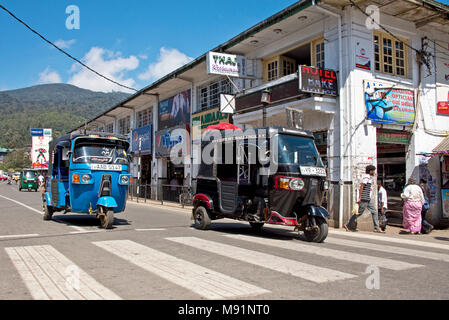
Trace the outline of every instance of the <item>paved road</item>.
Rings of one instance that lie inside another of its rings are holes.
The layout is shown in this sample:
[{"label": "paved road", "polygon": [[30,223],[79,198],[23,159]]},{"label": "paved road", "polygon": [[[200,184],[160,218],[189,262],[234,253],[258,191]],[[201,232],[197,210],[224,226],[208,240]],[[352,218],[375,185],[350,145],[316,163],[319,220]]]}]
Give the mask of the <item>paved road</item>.
[{"label": "paved road", "polygon": [[114,229],[105,231],[99,228],[99,223],[94,217],[56,214],[51,221],[42,221],[40,193],[19,192],[16,187],[0,183],[0,299],[265,299],[449,299],[449,237],[380,235],[371,233],[347,233],[332,229],[324,244],[312,244],[301,240],[289,227],[265,226],[260,233],[252,231],[248,224],[227,220],[215,221],[209,231],[193,230],[188,212],[172,208],[128,202],[126,212],[116,215]]}]

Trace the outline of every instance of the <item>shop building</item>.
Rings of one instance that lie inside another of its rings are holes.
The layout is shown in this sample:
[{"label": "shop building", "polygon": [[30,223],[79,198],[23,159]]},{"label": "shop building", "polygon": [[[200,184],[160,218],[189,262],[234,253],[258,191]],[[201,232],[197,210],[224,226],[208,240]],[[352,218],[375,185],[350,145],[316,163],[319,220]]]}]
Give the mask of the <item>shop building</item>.
[{"label": "shop building", "polygon": [[[289,126],[289,112],[300,112],[303,128],[313,132],[318,143],[318,148],[328,167],[328,208],[332,217],[330,225],[340,227],[350,217],[364,169],[369,163],[378,167],[378,174],[394,201],[408,177],[414,175],[418,178],[421,153],[430,153],[448,133],[449,127],[449,7],[434,1],[389,1],[303,0],[295,3],[210,51],[236,55],[240,60],[243,76],[231,77],[208,72],[208,54],[201,56],[138,92],[88,123],[88,128],[128,134],[132,137],[132,131],[144,126],[139,111],[152,110],[151,128],[153,141],[151,155],[134,152],[133,175],[145,172],[146,182],[150,172],[152,188],[157,189],[160,195],[173,176],[179,177],[183,185],[193,185],[197,173],[191,163],[190,146],[186,152],[183,165],[172,163],[169,156],[171,149],[186,138],[191,146],[192,120],[203,128],[218,121],[229,121],[242,128],[254,128],[274,125]],[[231,115],[219,113],[221,93],[235,95],[235,112]],[[367,214],[358,221],[361,229],[371,230],[371,217]],[[183,138],[170,133],[184,127],[189,134]],[[148,168],[141,163],[151,163]]]}]

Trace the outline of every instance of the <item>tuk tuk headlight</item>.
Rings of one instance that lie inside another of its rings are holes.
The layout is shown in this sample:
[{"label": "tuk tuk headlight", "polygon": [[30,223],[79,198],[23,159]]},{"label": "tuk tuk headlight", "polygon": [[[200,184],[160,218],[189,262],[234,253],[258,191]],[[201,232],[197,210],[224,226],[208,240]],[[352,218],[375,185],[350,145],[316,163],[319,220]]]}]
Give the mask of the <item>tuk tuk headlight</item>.
[{"label": "tuk tuk headlight", "polygon": [[89,181],[91,180],[91,175],[87,174],[85,174],[81,176],[81,182],[86,184],[90,182]]},{"label": "tuk tuk headlight", "polygon": [[303,189],[305,185],[304,181],[303,180],[298,178],[299,179],[293,179],[289,182],[289,186],[291,190],[299,191]]},{"label": "tuk tuk headlight", "polygon": [[130,176],[128,175],[121,175],[119,180],[120,182],[120,184],[125,185],[129,185],[130,183]]}]

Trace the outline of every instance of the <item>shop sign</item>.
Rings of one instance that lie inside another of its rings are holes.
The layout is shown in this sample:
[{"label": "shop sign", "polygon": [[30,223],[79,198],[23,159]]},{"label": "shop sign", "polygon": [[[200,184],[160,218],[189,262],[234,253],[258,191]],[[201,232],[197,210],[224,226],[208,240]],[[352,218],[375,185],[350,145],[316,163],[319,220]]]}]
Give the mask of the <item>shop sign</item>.
[{"label": "shop sign", "polygon": [[175,128],[167,129],[156,132],[155,136],[156,144],[155,152],[157,157],[170,157],[170,152],[173,147],[178,144],[183,143],[184,139],[183,134],[176,134],[173,132],[177,129],[184,129],[185,131],[185,126],[180,126]]},{"label": "shop sign", "polygon": [[152,125],[148,125],[143,127],[132,130],[131,141],[131,151],[139,155],[144,155],[151,154],[152,150]]},{"label": "shop sign", "polygon": [[248,78],[254,78],[254,76],[247,74],[247,59],[243,56],[214,52],[210,51],[207,55],[206,61],[207,65],[207,74],[215,74],[229,76],[233,77]]},{"label": "shop sign", "polygon": [[410,134],[406,132],[394,131],[381,130],[377,130],[377,143],[381,143],[398,144],[408,145],[409,143]]},{"label": "shop sign", "polygon": [[449,217],[449,189],[442,189],[442,206],[443,216],[445,217]]},{"label": "shop sign", "polygon": [[299,69],[299,91],[327,95],[336,96],[338,95],[337,76],[335,71],[313,67],[301,65]]},{"label": "shop sign", "polygon": [[30,134],[32,137],[37,136],[44,136],[44,129],[40,128],[31,128],[30,130]]},{"label": "shop sign", "polygon": [[[449,115],[449,89],[441,88],[437,88],[438,100],[439,100],[437,103],[437,114],[442,115]],[[445,98],[444,94],[447,93],[447,101],[441,101]]]},{"label": "shop sign", "polygon": [[[192,118],[193,130],[197,130],[199,126],[201,130],[201,135],[208,126],[217,124],[221,122],[224,122],[229,123],[230,121],[230,115],[226,113],[219,112],[219,108],[215,108],[213,109],[212,109],[197,113],[192,116]],[[194,125],[197,124],[196,126]]]},{"label": "shop sign", "polygon": [[364,82],[364,94],[366,113],[366,119],[376,123],[394,124],[411,126],[414,124],[416,113],[415,109],[414,94],[414,90],[395,88],[394,85],[376,81],[366,80]]},{"label": "shop sign", "polygon": [[366,49],[364,48],[357,48],[356,57],[356,67],[362,69],[370,71],[371,69],[371,61],[367,54]]},{"label": "shop sign", "polygon": [[180,125],[186,125],[190,123],[190,105],[191,91],[190,89],[179,93],[173,97],[162,101],[159,103],[158,118],[158,127],[160,130],[169,128],[174,127]]}]

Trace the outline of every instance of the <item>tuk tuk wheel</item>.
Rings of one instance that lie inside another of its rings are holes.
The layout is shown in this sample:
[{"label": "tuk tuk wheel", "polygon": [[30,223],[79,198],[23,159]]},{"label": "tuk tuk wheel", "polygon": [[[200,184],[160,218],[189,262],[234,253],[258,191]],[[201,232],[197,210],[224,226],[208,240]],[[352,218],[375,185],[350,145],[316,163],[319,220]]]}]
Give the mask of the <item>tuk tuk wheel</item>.
[{"label": "tuk tuk wheel", "polygon": [[18,191],[19,190],[20,193],[22,191],[22,189],[19,185]]},{"label": "tuk tuk wheel", "polygon": [[47,205],[47,204],[44,200],[43,207],[43,212],[44,212],[43,216],[43,220],[45,220],[47,221],[52,219],[53,211],[53,209]]},{"label": "tuk tuk wheel", "polygon": [[304,235],[307,241],[310,242],[320,243],[324,241],[326,238],[328,234],[328,225],[325,219],[324,219],[320,217],[313,217],[315,220],[316,225],[314,229],[310,230],[306,230],[304,231]]},{"label": "tuk tuk wheel", "polygon": [[196,229],[204,230],[208,229],[211,223],[211,220],[207,211],[203,206],[199,206],[195,209],[194,214],[194,225]]},{"label": "tuk tuk wheel", "polygon": [[101,225],[102,228],[107,229],[111,229],[113,224],[114,218],[114,216],[113,211],[111,211],[104,207],[100,207],[100,212],[99,217]]}]

